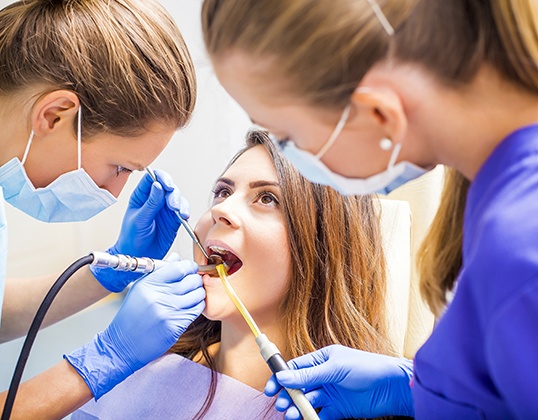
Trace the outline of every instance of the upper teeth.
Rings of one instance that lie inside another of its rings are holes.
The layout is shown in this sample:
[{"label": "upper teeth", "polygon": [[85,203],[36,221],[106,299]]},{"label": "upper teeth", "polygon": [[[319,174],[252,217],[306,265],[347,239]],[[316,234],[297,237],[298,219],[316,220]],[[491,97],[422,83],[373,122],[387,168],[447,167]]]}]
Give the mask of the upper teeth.
[{"label": "upper teeth", "polygon": [[229,252],[228,250],[218,246],[211,246],[209,247],[211,251],[221,254],[224,254]]}]

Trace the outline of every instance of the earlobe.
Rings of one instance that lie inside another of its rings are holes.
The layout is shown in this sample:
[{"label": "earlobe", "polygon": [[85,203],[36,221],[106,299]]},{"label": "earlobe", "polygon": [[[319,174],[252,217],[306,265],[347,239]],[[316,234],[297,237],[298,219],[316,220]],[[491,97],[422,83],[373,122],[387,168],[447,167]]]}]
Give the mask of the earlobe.
[{"label": "earlobe", "polygon": [[32,112],[32,127],[37,137],[42,137],[57,131],[67,129],[71,130],[73,126],[73,122],[76,117],[80,104],[78,97],[75,93],[67,90],[57,90],[49,93],[40,98],[36,103]]},{"label": "earlobe", "polygon": [[399,143],[403,141],[407,128],[407,119],[401,99],[397,93],[389,89],[379,90],[366,87],[358,87],[351,96],[351,101],[358,109],[369,110],[368,114],[379,127],[384,137],[390,138],[395,143]]}]

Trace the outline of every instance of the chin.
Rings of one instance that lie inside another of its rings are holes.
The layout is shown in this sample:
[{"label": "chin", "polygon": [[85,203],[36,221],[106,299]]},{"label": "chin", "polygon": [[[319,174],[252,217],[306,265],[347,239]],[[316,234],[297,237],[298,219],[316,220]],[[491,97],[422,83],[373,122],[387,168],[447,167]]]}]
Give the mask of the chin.
[{"label": "chin", "polygon": [[[205,301],[206,305],[205,310],[201,313],[208,319],[214,321],[221,321],[225,319],[231,315],[236,310],[232,302],[223,301],[222,298],[213,297],[207,296]],[[228,296],[224,296],[225,299],[229,300]]]}]

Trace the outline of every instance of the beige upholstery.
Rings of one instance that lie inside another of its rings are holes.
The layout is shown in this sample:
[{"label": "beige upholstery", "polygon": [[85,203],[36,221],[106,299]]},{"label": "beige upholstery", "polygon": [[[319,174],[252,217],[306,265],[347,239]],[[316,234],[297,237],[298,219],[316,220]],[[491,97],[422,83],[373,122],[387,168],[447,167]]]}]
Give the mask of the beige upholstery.
[{"label": "beige upholstery", "polygon": [[437,210],[442,189],[443,177],[443,168],[439,166],[429,173],[399,188],[381,200],[382,212],[381,220],[389,273],[389,291],[388,295],[391,335],[397,351],[406,357],[412,358],[418,349],[428,337],[432,331],[434,320],[433,315],[420,295],[418,275],[416,265],[416,255],[432,220]]}]

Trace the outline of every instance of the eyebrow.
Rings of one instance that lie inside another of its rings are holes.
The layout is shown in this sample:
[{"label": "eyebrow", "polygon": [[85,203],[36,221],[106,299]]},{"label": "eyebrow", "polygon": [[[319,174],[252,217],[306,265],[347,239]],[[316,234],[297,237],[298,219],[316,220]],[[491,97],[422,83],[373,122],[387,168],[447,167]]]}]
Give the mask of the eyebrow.
[{"label": "eyebrow", "polygon": [[[278,182],[263,180],[257,180],[259,181],[254,181],[250,183],[249,182],[249,187],[252,188],[258,188],[262,187],[271,186],[280,187],[280,185]],[[221,182],[233,187],[234,185],[235,187],[235,182],[228,178],[222,177],[215,182],[217,183]]]}]

